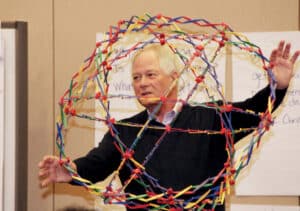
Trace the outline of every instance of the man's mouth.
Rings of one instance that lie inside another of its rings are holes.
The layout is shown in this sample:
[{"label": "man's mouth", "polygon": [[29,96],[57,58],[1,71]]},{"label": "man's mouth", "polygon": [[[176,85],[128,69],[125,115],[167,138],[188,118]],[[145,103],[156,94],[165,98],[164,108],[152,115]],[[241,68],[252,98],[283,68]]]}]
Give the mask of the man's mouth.
[{"label": "man's mouth", "polygon": [[145,97],[152,94],[151,92],[144,92],[140,94],[142,95],[140,96]]}]

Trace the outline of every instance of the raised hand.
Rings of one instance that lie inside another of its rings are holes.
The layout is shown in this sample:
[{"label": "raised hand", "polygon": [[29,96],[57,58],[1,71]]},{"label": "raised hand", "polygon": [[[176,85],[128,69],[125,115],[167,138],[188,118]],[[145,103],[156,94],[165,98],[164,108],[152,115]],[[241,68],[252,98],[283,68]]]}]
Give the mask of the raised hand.
[{"label": "raised hand", "polygon": [[291,44],[289,43],[286,44],[285,41],[280,41],[278,48],[273,50],[270,57],[270,62],[273,66],[273,72],[275,76],[275,78],[277,82],[277,89],[283,89],[287,88],[291,79],[293,75],[294,65],[297,59],[300,54],[300,50],[296,51],[291,57],[290,54]]}]

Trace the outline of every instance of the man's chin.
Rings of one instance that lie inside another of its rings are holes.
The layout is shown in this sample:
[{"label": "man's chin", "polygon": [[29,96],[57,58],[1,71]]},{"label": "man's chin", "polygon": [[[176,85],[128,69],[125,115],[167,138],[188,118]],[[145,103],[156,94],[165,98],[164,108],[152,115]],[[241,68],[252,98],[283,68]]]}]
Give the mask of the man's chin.
[{"label": "man's chin", "polygon": [[151,109],[155,107],[160,101],[160,99],[158,98],[140,98],[139,101],[139,103],[143,106],[148,109]]}]

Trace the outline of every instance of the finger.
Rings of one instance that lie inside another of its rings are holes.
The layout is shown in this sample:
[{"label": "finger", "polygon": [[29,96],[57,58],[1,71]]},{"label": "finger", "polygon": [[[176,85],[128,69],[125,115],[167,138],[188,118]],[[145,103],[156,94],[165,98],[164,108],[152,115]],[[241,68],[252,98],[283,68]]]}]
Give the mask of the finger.
[{"label": "finger", "polygon": [[38,176],[41,178],[47,177],[49,174],[49,170],[47,169],[43,169],[39,171]]},{"label": "finger", "polygon": [[298,58],[300,54],[300,51],[296,51],[293,56],[292,56],[290,60],[292,64],[294,64]]},{"label": "finger", "polygon": [[40,181],[41,181],[40,183],[42,187],[46,187],[47,186],[51,183],[53,183],[57,180],[56,179],[55,173],[53,169],[50,169],[40,172]]},{"label": "finger", "polygon": [[284,49],[285,40],[284,42],[283,40],[279,42],[278,49],[277,48],[278,52],[277,52],[279,56],[282,56],[283,52],[283,47]]},{"label": "finger", "polygon": [[38,166],[41,170],[41,168],[45,168],[49,166],[50,163],[49,160],[43,160],[39,162]]},{"label": "finger", "polygon": [[38,167],[41,168],[45,167],[45,166],[53,164],[56,160],[57,162],[57,158],[53,156],[45,156],[42,161],[38,164]]},{"label": "finger", "polygon": [[46,187],[53,182],[51,178],[47,178],[43,180],[42,180],[40,184],[42,186],[40,187],[44,187],[42,188]]},{"label": "finger", "polygon": [[278,50],[274,50],[271,52],[270,59],[270,63],[273,63],[274,64],[276,59]]},{"label": "finger", "polygon": [[283,55],[282,55],[284,59],[288,59],[289,57],[291,46],[291,45],[289,42],[285,47],[283,53]]}]

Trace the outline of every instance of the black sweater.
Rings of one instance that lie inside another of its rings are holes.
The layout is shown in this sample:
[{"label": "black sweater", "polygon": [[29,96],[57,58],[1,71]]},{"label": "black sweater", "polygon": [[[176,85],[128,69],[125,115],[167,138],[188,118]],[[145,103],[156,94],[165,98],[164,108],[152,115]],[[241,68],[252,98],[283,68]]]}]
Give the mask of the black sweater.
[{"label": "black sweater", "polygon": [[[225,139],[223,135],[217,134],[213,135],[184,133],[185,132],[171,132],[166,135],[159,146],[145,166],[147,174],[156,179],[159,185],[168,189],[180,190],[190,185],[195,185],[199,184],[209,177],[215,176],[224,166],[227,156],[225,149]],[[113,143],[115,139],[108,131],[105,135],[99,146],[93,149],[85,156],[76,160],[77,169],[80,176],[94,182],[102,181],[115,170],[119,166],[122,156]],[[176,120],[172,123],[172,128],[203,130],[216,131],[220,131],[221,127],[221,122],[220,113],[215,110],[217,109],[200,106],[193,107],[188,105],[184,105]],[[156,142],[162,134],[163,130],[152,129],[148,128],[144,133],[134,149],[133,157],[142,164],[146,157],[153,148]],[[268,86],[253,97],[241,102],[233,103],[233,107],[252,110],[256,112],[262,112],[266,110],[268,98],[270,91]],[[258,116],[240,112],[230,111],[232,129],[257,127],[260,120]],[[121,141],[128,147],[133,143],[140,129],[139,127],[132,127],[117,125],[115,125]],[[125,193],[144,194],[146,190],[142,185],[133,180],[125,189]],[[148,117],[147,111],[144,111],[134,116],[121,121],[130,123],[143,124],[147,121]],[[131,171],[128,166],[124,166],[119,175],[123,184],[130,177]],[[280,104],[285,94],[285,90],[276,90],[276,97],[275,108]],[[234,139],[235,143],[250,132],[235,134]],[[152,120],[149,126],[158,126],[165,127],[161,123]],[[142,176],[143,181],[148,184],[153,184],[153,180]],[[155,187],[148,187],[147,190],[158,191]],[[223,205],[214,210],[225,210]],[[227,122],[223,122],[226,127]],[[130,163],[129,166],[134,167]]]}]

